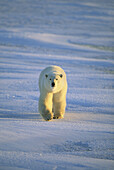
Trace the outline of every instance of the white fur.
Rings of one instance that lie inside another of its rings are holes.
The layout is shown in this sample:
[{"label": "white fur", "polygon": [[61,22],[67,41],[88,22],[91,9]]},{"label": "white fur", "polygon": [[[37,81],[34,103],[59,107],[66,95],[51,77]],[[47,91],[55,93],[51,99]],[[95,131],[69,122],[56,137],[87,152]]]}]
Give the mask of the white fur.
[{"label": "white fur", "polygon": [[[39,97],[39,111],[42,116],[46,121],[50,120],[54,118],[55,119],[59,119],[64,117],[65,110],[66,104],[66,98],[67,86],[66,75],[63,69],[57,66],[50,66],[46,68],[41,72],[39,79],[40,99]],[[53,87],[52,88],[52,84],[53,82],[55,86]]]}]

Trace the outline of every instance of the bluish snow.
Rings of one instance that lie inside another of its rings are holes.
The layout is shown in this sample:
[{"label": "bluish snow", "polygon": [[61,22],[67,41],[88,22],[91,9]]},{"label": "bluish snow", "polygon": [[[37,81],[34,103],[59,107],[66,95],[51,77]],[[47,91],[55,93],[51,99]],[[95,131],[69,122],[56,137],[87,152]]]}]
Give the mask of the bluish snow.
[{"label": "bluish snow", "polygon": [[[114,40],[113,22],[114,14],[114,2],[111,0],[81,0],[83,1],[75,0],[31,0],[5,0],[0,2],[0,170],[34,170],[41,169],[45,170],[88,169],[114,169],[114,154],[113,150],[114,146],[113,142],[114,104],[114,46],[113,48]],[[61,120],[55,120],[48,122],[43,121],[38,111],[38,103],[39,95],[38,80],[40,72],[49,65],[57,65],[63,68],[67,75],[68,84],[67,103],[65,118]]]}]

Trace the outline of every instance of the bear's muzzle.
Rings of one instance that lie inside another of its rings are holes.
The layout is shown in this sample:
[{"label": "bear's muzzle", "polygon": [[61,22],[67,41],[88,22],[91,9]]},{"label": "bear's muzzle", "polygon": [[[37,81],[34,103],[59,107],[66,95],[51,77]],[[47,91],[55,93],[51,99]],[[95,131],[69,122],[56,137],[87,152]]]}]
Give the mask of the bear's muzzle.
[{"label": "bear's muzzle", "polygon": [[55,87],[55,83],[53,81],[52,83],[52,87]]}]

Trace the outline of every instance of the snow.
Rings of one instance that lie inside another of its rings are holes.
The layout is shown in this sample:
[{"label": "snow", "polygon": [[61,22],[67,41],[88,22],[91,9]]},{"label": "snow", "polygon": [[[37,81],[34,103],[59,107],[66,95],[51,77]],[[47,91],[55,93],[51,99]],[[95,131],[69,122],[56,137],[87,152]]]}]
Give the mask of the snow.
[{"label": "snow", "polygon": [[100,170],[101,169],[109,169],[107,168],[113,169],[113,129],[112,125],[113,123],[112,119],[112,115],[100,115],[86,114],[66,113],[65,120],[56,120],[48,122],[43,121],[40,116],[35,116],[39,118],[34,118],[31,113],[31,118],[22,117],[18,118],[10,118],[2,119],[0,125],[1,131],[0,135],[1,137],[0,141],[1,147],[0,158],[2,166],[9,166],[13,169],[17,168],[34,169],[77,169],[75,168],[81,169],[85,168],[86,169],[97,169],[98,166]]},{"label": "snow", "polygon": [[[0,91],[0,170],[33,170],[42,169],[46,170],[87,169],[114,169],[113,134],[114,114],[114,62],[113,58],[114,54],[114,43],[113,22],[114,12],[113,8],[114,4],[112,0],[105,0],[101,1],[97,0],[81,0],[83,1],[74,0],[70,1],[66,0],[45,0],[41,1],[37,0],[13,0],[11,1],[5,0],[0,2]],[[43,121],[38,111],[38,105],[39,95],[38,80],[40,72],[48,65],[57,65],[63,68],[67,75],[68,84],[67,103],[65,118],[61,120],[54,120],[47,122]]]}]

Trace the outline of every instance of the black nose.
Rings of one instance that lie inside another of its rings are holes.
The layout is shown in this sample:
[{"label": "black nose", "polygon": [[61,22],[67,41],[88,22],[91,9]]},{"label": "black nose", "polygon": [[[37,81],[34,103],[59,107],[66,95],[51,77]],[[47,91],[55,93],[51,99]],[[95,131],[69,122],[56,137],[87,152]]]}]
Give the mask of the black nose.
[{"label": "black nose", "polygon": [[54,81],[53,83],[52,81],[52,87],[56,86],[55,85]]}]

